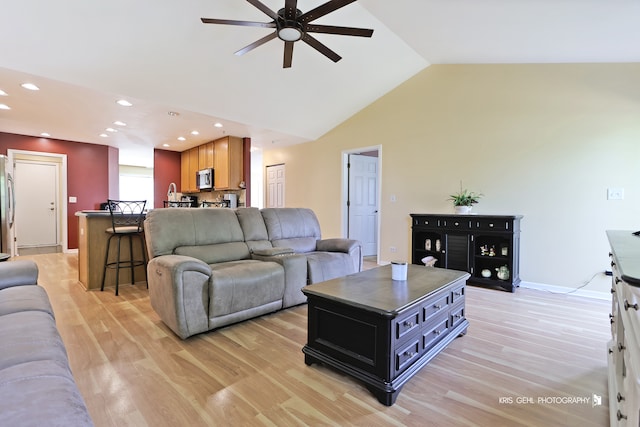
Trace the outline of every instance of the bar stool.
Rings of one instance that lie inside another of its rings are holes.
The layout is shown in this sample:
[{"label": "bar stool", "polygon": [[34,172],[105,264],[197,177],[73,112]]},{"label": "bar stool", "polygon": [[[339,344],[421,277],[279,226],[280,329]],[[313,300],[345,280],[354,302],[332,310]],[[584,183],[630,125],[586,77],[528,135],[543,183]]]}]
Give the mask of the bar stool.
[{"label": "bar stool", "polygon": [[[107,268],[115,268],[116,272],[116,276],[115,295],[118,296],[119,275],[120,267],[131,269],[131,283],[135,285],[134,268],[140,266],[144,266],[145,282],[147,279],[147,274],[146,270],[147,258],[143,232],[144,210],[146,204],[146,200],[140,201],[125,201],[108,199],[108,207],[113,225],[105,231],[110,234],[108,241],[105,258],[101,288],[101,292],[104,290]],[[140,241],[143,259],[139,260],[134,259],[132,240],[136,236]],[[121,241],[123,237],[127,237],[129,241],[129,259],[121,260]],[[109,255],[111,242],[114,237],[118,239],[117,246],[117,259],[114,261],[109,261]]]}]

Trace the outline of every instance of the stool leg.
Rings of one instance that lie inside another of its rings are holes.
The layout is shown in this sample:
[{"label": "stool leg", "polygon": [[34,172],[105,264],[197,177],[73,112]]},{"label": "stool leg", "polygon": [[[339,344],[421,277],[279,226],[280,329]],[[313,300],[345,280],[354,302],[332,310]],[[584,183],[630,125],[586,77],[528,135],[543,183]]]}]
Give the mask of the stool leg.
[{"label": "stool leg", "polygon": [[115,295],[118,296],[119,276],[120,263],[121,249],[121,240],[122,236],[118,234],[118,245],[117,252],[116,273]]},{"label": "stool leg", "polygon": [[129,257],[130,261],[131,279],[131,284],[135,286],[135,279],[134,272],[135,266],[132,241],[132,235],[130,234],[128,235],[129,245],[129,252],[130,250]]},{"label": "stool leg", "polygon": [[143,235],[138,234],[139,239],[140,239],[143,258],[143,264],[145,280],[147,288],[148,290],[148,285],[147,266],[148,262],[147,258],[145,240]]}]

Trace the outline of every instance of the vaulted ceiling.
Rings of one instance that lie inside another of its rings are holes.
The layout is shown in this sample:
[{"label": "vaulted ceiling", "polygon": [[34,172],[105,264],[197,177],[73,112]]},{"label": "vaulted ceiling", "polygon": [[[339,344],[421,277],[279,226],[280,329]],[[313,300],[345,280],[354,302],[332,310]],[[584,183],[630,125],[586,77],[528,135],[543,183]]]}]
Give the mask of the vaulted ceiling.
[{"label": "vaulted ceiling", "polygon": [[[0,89],[7,93],[0,101],[11,109],[0,109],[0,132],[39,136],[44,131],[52,138],[118,146],[123,164],[150,165],[152,147],[180,151],[226,134],[251,137],[254,145],[265,147],[294,144],[316,139],[430,64],[499,63],[636,62],[640,61],[640,2],[636,0],[359,0],[321,18],[315,23],[375,29],[372,39],[318,33],[315,37],[343,58],[335,64],[303,42],[295,42],[292,68],[283,69],[283,42],[276,38],[240,57],[233,53],[273,31],[268,28],[201,24],[201,17],[268,22],[272,19],[245,0],[119,0],[99,1],[73,0],[57,1],[24,0],[3,2],[0,12]],[[304,13],[322,4],[327,0],[298,0],[297,7]],[[284,6],[284,0],[261,0],[264,5],[275,11]],[[33,92],[19,86],[26,81],[37,84],[41,90]],[[126,98],[134,106],[122,107],[115,102]],[[126,122],[126,126],[113,125],[114,121]]]}]

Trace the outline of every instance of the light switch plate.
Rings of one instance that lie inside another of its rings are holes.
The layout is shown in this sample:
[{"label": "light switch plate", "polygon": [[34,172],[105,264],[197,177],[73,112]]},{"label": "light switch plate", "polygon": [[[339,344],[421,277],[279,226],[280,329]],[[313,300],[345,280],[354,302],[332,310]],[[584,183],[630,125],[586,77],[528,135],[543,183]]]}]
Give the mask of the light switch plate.
[{"label": "light switch plate", "polygon": [[607,191],[607,199],[610,200],[620,200],[624,199],[624,189],[622,188],[608,188]]}]

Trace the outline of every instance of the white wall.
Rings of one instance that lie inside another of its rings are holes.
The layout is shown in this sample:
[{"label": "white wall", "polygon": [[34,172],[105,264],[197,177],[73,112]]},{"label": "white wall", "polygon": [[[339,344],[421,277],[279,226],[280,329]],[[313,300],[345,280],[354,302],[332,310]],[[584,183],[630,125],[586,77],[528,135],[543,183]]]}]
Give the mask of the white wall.
[{"label": "white wall", "polygon": [[[478,213],[523,215],[521,242],[521,277],[523,281],[572,288],[579,286],[596,276],[586,289],[607,293],[610,281],[601,273],[609,267],[606,229],[640,229],[640,64],[539,64],[535,65],[436,65],[428,68],[316,141],[298,146],[271,149],[264,153],[264,164],[287,163],[287,206],[309,206],[319,215],[325,238],[341,235],[340,192],[342,150],[382,144],[381,259],[410,258],[410,213],[453,213],[447,196],[457,190],[461,179],[465,187],[486,195],[473,210]],[[607,201],[608,187],[624,187],[625,200]],[[398,248],[398,254],[388,252],[391,246]]]}]

